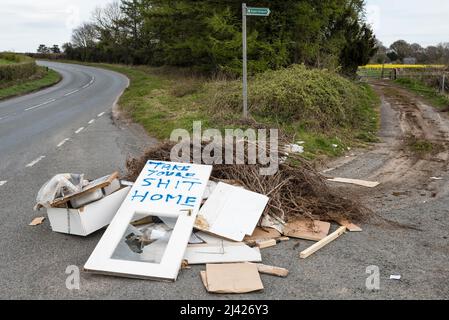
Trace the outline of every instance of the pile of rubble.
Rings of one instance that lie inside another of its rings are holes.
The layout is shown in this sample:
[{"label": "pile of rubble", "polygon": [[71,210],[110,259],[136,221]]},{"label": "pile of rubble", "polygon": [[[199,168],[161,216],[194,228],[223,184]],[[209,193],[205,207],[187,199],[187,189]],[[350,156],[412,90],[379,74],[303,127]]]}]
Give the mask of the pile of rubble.
[{"label": "pile of rubble", "polygon": [[[289,271],[279,266],[269,266],[262,264],[261,250],[275,246],[294,237],[317,242],[300,253],[300,258],[305,259],[347,231],[362,231],[353,222],[366,218],[367,212],[354,203],[331,192],[321,176],[302,158],[290,155],[288,160],[281,164],[278,172],[270,176],[259,176],[259,165],[211,165],[169,162],[172,144],[163,144],[147,152],[142,158],[128,161],[128,176],[120,180],[117,173],[89,182],[81,175],[66,174],[54,177],[39,191],[37,209],[46,207],[52,229],[57,232],[86,236],[108,225],[108,228],[84,267],[87,272],[136,278],[176,281],[181,268],[188,269],[190,265],[207,265],[200,275],[206,289],[212,293],[245,293],[264,289],[259,273],[287,277]],[[330,234],[332,221],[341,226]],[[43,219],[39,218],[32,225],[41,224]]]}]

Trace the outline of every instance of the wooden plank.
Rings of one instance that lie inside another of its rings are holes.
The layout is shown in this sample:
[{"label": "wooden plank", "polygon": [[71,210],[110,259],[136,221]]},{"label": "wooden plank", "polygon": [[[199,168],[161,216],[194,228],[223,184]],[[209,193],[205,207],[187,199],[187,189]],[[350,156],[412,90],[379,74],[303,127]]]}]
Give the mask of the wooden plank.
[{"label": "wooden plank", "polygon": [[263,241],[260,242],[257,242],[257,246],[261,249],[263,249],[275,246],[277,245],[277,241],[273,239],[269,240]]},{"label": "wooden plank", "polygon": [[52,207],[60,207],[66,204],[67,202],[76,197],[79,197],[105,187],[109,186],[114,180],[118,178],[119,173],[118,172],[114,172],[114,173],[110,175],[96,180],[91,182],[90,184],[83,188],[81,192],[68,195],[62,198],[55,199],[51,204]]},{"label": "wooden plank", "polygon": [[352,184],[361,186],[371,188],[377,187],[380,183],[378,182],[368,181],[355,179],[339,178],[331,178],[333,179],[328,179],[328,181],[340,183]]},{"label": "wooden plank", "polygon": [[344,219],[334,219],[335,221],[336,222],[342,226],[344,226],[351,232],[361,232],[363,231],[362,228],[361,228],[348,220]]},{"label": "wooden plank", "polygon": [[281,277],[287,277],[289,273],[288,269],[272,266],[270,266],[262,264],[256,264],[258,269],[259,273],[271,275]]},{"label": "wooden plank", "polygon": [[336,239],[346,232],[347,228],[343,226],[342,226],[334,232],[305,250],[300,253],[300,258],[304,259],[308,257],[313,254],[320,249]]},{"label": "wooden plank", "polygon": [[280,237],[281,237],[281,235],[276,229],[270,228],[265,228],[257,227],[251,236],[246,236],[244,239],[245,242],[248,241],[268,240],[272,239],[276,239]]},{"label": "wooden plank", "polygon": [[314,241],[319,241],[325,238],[329,233],[331,225],[330,223],[316,220],[312,221],[307,219],[298,219],[293,221],[286,224],[284,230],[284,235],[288,237],[296,238]]},{"label": "wooden plank", "polygon": [[41,225],[46,218],[44,217],[38,217],[34,219],[29,225],[30,226],[36,226]]}]

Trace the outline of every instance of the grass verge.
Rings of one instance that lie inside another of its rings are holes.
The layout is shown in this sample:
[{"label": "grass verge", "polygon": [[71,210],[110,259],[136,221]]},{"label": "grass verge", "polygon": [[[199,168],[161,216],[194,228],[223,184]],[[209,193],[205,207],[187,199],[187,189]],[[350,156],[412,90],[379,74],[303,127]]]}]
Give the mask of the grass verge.
[{"label": "grass verge", "polygon": [[27,94],[36,91],[49,87],[57,83],[61,80],[60,74],[50,69],[39,67],[38,72],[27,80],[21,80],[4,83],[0,83],[0,100],[8,99],[14,97]]},{"label": "grass verge", "polygon": [[449,107],[449,97],[440,93],[436,90],[434,88],[430,87],[418,80],[405,78],[395,80],[396,83],[409,90],[417,94],[422,97],[430,104],[437,108],[441,109]]},{"label": "grass verge", "polygon": [[[328,71],[307,69],[301,65],[296,67],[267,73],[250,80],[250,103],[252,116],[257,123],[273,128],[279,128],[292,143],[302,141],[306,150],[304,156],[309,159],[343,155],[349,148],[377,141],[376,135],[379,122],[378,106],[381,101],[369,86],[353,82]],[[194,121],[202,121],[203,130],[210,128],[222,129],[229,128],[247,129],[252,124],[241,120],[241,81],[212,80],[196,76],[185,70],[104,64],[85,64],[92,66],[101,67],[124,74],[130,79],[130,86],[119,99],[120,109],[125,112],[136,122],[142,125],[150,135],[160,139],[167,139],[174,129],[182,128],[191,132]]]}]

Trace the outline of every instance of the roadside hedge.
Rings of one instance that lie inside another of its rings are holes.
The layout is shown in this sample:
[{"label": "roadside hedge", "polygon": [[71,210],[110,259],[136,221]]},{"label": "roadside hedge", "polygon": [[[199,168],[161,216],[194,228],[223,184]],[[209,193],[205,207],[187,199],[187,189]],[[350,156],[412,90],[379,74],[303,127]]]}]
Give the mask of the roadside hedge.
[{"label": "roadside hedge", "polygon": [[35,62],[32,58],[12,53],[0,53],[0,59],[8,60],[8,61],[14,62],[10,64],[0,65],[0,82],[6,82],[24,79],[28,78],[34,75],[37,71],[37,66]]}]

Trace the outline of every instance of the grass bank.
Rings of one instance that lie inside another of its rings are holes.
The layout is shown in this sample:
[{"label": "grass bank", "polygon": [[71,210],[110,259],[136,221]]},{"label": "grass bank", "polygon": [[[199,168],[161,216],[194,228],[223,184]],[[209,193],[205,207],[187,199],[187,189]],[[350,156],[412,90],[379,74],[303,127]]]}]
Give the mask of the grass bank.
[{"label": "grass bank", "polygon": [[26,94],[46,88],[51,86],[57,83],[61,80],[61,76],[56,72],[50,69],[48,70],[42,67],[38,67],[36,73],[32,76],[27,79],[5,82],[0,83],[0,100],[2,100]]},{"label": "grass bank", "polygon": [[[308,69],[302,66],[296,66],[284,70],[267,72],[250,80],[250,112],[256,122],[272,128],[279,128],[293,142],[304,141],[305,157],[311,159],[330,156],[339,156],[352,147],[359,146],[375,141],[379,120],[377,108],[380,102],[377,96],[369,86],[353,82],[328,71]],[[173,130],[179,128],[192,130],[193,121],[203,121],[203,128],[240,128],[244,129],[252,125],[241,121],[241,81],[212,80],[195,76],[187,71],[139,66],[132,67],[119,65],[101,64],[89,64],[125,74],[130,80],[131,84],[121,97],[119,102],[121,109],[131,116],[134,121],[141,124],[151,135],[160,139],[167,139]]]},{"label": "grass bank", "polygon": [[444,95],[440,93],[434,88],[427,85],[419,80],[406,78],[402,78],[395,81],[396,83],[409,90],[417,94],[425,99],[428,103],[437,108],[443,109],[449,107],[449,95]]}]

